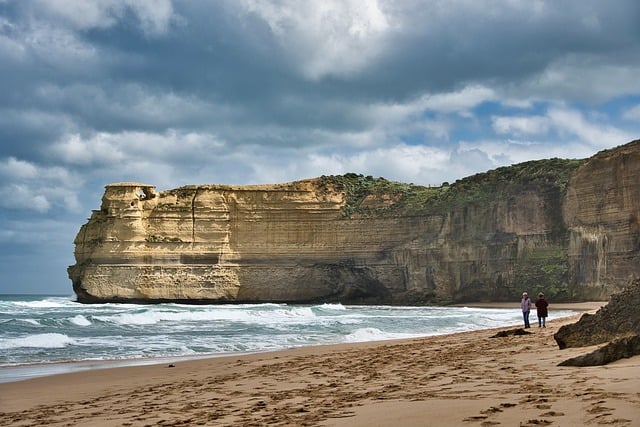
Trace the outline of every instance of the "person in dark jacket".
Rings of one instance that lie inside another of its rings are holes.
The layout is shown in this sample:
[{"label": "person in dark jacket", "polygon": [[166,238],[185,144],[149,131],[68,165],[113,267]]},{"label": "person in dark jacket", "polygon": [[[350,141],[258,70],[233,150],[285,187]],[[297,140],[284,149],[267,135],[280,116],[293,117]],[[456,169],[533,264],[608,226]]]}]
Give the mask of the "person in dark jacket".
[{"label": "person in dark jacket", "polygon": [[547,308],[549,304],[545,299],[544,293],[539,293],[538,298],[535,303],[537,311],[537,315],[539,327],[543,327],[546,328],[546,318],[548,315],[548,310]]}]

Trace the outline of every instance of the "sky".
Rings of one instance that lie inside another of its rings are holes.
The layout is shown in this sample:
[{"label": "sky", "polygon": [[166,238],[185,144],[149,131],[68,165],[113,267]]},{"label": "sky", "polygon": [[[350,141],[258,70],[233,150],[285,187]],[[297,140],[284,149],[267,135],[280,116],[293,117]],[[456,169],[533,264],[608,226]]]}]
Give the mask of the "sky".
[{"label": "sky", "polygon": [[341,0],[201,0],[0,0],[0,293],[74,294],[65,269],[73,263],[74,236],[100,202],[106,183],[137,180],[163,190],[190,184],[248,184],[275,183],[350,172],[424,185],[438,185],[499,167],[542,158],[584,158],[640,138],[640,1],[565,0],[551,1],[523,0]]}]

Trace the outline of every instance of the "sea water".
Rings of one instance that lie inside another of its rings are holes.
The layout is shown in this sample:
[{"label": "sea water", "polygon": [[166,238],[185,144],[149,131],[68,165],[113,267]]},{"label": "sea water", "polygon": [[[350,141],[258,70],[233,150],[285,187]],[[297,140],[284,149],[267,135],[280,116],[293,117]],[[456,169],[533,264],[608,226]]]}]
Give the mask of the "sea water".
[{"label": "sea water", "polygon": [[[76,369],[95,367],[97,362],[109,361],[123,364],[152,363],[170,358],[189,357],[194,358],[236,353],[262,352],[304,346],[420,337],[521,324],[521,315],[517,302],[512,309],[499,309],[448,307],[351,306],[337,304],[301,305],[275,304],[196,305],[170,304],[145,305],[127,304],[101,304],[87,305],[74,302],[74,297],[2,295],[0,299],[0,382]],[[569,316],[573,311],[553,311],[554,318]]]}]

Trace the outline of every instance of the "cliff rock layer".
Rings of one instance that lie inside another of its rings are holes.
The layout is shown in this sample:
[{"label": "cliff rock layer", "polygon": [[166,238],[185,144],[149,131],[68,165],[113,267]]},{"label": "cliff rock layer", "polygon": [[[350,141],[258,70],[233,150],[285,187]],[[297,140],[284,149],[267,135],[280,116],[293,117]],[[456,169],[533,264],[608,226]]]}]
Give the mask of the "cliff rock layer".
[{"label": "cliff rock layer", "polygon": [[612,150],[604,151],[587,160],[542,160],[501,168],[437,187],[424,187],[351,174],[319,178],[283,184],[253,186],[195,185],[159,192],[151,185],[136,183],[107,184],[100,210],[94,211],[75,239],[75,264],[68,269],[79,302],[129,301],[148,302],[173,301],[201,303],[216,302],[323,302],[407,304],[462,302],[472,300],[513,300],[522,290],[543,291],[556,301],[606,297],[640,274],[640,227],[638,220],[640,205],[640,140]]}]

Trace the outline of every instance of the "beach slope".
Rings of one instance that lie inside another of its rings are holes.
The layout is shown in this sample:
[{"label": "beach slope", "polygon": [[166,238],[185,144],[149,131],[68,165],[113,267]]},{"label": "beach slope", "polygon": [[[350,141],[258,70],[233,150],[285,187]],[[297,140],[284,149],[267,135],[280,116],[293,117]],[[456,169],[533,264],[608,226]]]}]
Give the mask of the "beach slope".
[{"label": "beach slope", "polygon": [[577,321],[576,317],[550,321],[546,328],[533,327],[530,334],[493,337],[499,330],[513,330],[513,327],[410,340],[313,347],[268,353],[175,362],[170,364],[126,367],[79,372],[0,384],[0,424],[16,426],[51,425],[82,425],[103,426],[190,425],[251,426],[255,425],[344,426],[529,426],[550,425],[573,426],[593,425],[634,426],[640,419],[640,357],[624,359],[609,365],[589,368],[559,367],[561,361],[595,349],[591,347],[559,350],[552,337],[559,325]]}]

